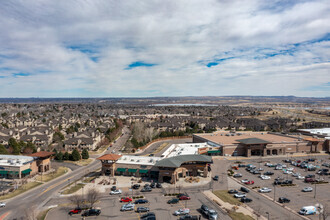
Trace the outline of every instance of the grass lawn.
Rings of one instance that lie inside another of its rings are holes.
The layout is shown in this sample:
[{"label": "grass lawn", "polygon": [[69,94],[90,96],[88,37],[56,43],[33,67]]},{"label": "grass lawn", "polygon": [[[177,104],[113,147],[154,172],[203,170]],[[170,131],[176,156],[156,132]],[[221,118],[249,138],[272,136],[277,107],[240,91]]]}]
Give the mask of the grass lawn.
[{"label": "grass lawn", "polygon": [[90,177],[85,177],[83,181],[85,183],[89,183],[93,180],[97,178],[94,176]]},{"label": "grass lawn", "polygon": [[239,212],[230,211],[228,215],[233,219],[231,220],[253,220],[255,219],[250,216],[242,214],[244,213]]},{"label": "grass lawn", "polygon": [[39,181],[43,182],[47,182],[56,178],[66,173],[67,171],[68,173],[68,168],[64,167],[60,167],[55,171],[57,172],[47,174],[45,175],[40,176],[40,175],[36,177],[36,180]]},{"label": "grass lawn", "polygon": [[8,199],[16,196],[29,190],[42,184],[44,183],[36,182],[30,182],[21,186],[16,190],[6,195],[2,196],[0,196],[0,200]]},{"label": "grass lawn", "polygon": [[93,160],[91,159],[82,159],[78,161],[64,161],[66,162],[75,164],[79,166],[86,166],[90,164]]},{"label": "grass lawn", "polygon": [[76,192],[84,186],[86,185],[84,184],[78,183],[80,184],[73,185],[72,183],[71,187],[63,191],[62,194],[71,194]]},{"label": "grass lawn", "polygon": [[238,205],[242,203],[238,200],[239,199],[232,197],[234,196],[230,194],[225,190],[220,190],[212,192],[223,201],[226,202],[227,202],[233,205]]},{"label": "grass lawn", "polygon": [[48,210],[45,210],[39,213],[37,217],[37,220],[44,220],[47,214],[51,209],[46,209]]}]

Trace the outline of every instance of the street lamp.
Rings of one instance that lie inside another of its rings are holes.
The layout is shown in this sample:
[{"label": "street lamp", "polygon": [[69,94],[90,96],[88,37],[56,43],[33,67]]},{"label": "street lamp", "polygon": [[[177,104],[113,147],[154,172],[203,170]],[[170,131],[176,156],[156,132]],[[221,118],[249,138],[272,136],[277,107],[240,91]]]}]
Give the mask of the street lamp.
[{"label": "street lamp", "polygon": [[269,212],[266,212],[267,216],[267,219],[269,220]]}]

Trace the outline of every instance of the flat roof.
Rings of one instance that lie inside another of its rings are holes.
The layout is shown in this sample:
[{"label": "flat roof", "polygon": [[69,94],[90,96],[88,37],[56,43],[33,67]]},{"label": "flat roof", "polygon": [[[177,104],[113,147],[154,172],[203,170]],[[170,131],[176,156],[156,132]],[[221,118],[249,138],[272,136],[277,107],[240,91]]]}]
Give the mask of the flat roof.
[{"label": "flat roof", "polygon": [[173,144],[162,154],[162,158],[175,157],[173,156],[183,155],[187,155],[198,154],[198,149],[200,148],[211,147],[209,148],[213,147],[211,146],[206,143],[191,143],[187,144]]},{"label": "flat roof", "polygon": [[197,155],[183,155],[172,157],[166,158],[161,160],[155,164],[155,166],[160,167],[168,167],[177,168],[181,166],[181,164],[188,162],[200,162],[211,163],[212,161],[212,157],[204,155],[199,155],[199,154]]},{"label": "flat roof", "polygon": [[213,132],[215,133],[199,134],[194,134],[194,136],[200,137],[206,140],[207,141],[211,141],[218,144],[223,145],[232,145],[240,143],[237,140],[243,139],[256,138],[273,143],[285,143],[300,142],[299,138],[297,137],[293,137],[263,132],[238,132],[234,133],[226,132]]},{"label": "flat roof", "polygon": [[0,166],[6,166],[19,167],[31,162],[34,161],[34,158],[29,156],[25,156],[9,155],[0,155]]},{"label": "flat roof", "polygon": [[155,165],[158,161],[162,159],[161,157],[150,157],[140,156],[126,155],[122,155],[122,157],[117,160],[116,163],[117,164],[128,164],[145,165]]},{"label": "flat roof", "polygon": [[298,129],[298,131],[303,131],[308,132],[312,134],[327,136],[330,136],[330,128],[318,128],[316,129]]}]

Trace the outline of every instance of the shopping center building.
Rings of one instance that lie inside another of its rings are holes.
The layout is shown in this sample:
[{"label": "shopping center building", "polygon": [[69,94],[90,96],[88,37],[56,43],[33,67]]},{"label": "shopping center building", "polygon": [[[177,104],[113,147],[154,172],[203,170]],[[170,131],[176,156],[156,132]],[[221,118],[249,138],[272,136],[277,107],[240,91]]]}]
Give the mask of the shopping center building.
[{"label": "shopping center building", "polygon": [[298,134],[293,134],[293,135],[273,133],[261,132],[234,132],[225,131],[221,132],[217,132],[204,134],[193,134],[193,143],[206,143],[219,146],[220,155],[225,156],[248,156],[246,157],[255,156],[282,155],[293,153],[306,153],[323,151],[328,148],[329,142],[323,138],[309,136]]}]

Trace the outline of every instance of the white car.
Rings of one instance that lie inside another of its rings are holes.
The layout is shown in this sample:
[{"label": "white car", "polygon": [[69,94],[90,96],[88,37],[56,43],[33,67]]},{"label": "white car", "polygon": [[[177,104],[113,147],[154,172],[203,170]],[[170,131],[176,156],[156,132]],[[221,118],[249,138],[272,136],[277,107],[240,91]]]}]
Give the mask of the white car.
[{"label": "white car", "polygon": [[185,209],[181,209],[177,210],[173,213],[175,216],[180,215],[185,215],[190,213],[190,209],[188,208],[183,208]]},{"label": "white car", "polygon": [[237,198],[241,198],[246,197],[246,194],[244,193],[239,192],[235,194],[234,197]]},{"label": "white car", "polygon": [[111,190],[110,195],[115,195],[123,193],[122,192],[122,190],[118,189],[113,191],[112,192]]},{"label": "white car", "polygon": [[295,169],[292,167],[287,168],[288,171],[293,171]]},{"label": "white car", "polygon": [[262,188],[258,190],[260,193],[268,193],[272,191],[272,189],[265,187]]},{"label": "white car", "polygon": [[292,174],[294,172],[286,170],[282,172],[285,174]]},{"label": "white car", "polygon": [[296,179],[305,179],[305,177],[300,175],[296,177],[298,178]]},{"label": "white car", "polygon": [[262,180],[266,180],[271,179],[271,177],[266,175],[260,175],[260,177]]},{"label": "white car", "polygon": [[313,190],[313,188],[311,187],[306,187],[301,190],[304,192],[312,192]]},{"label": "white car", "polygon": [[6,205],[6,203],[2,202],[0,202],[0,207],[5,207]]},{"label": "white car", "polygon": [[302,175],[299,173],[293,173],[292,176],[297,177]]},{"label": "white car", "polygon": [[243,183],[245,183],[249,181],[248,179],[244,179],[240,181]]}]

